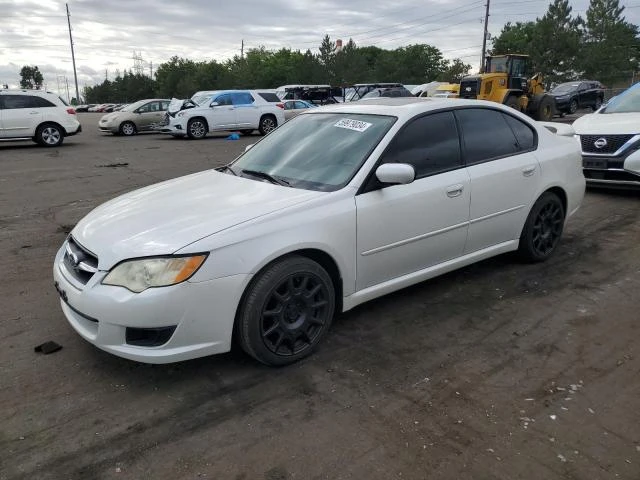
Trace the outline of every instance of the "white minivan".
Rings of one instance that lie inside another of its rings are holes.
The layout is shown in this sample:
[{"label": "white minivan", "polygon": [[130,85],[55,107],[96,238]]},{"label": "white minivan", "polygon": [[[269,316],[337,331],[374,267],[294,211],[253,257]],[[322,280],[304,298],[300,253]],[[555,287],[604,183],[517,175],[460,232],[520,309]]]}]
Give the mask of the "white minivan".
[{"label": "white minivan", "polygon": [[53,93],[39,90],[0,90],[0,140],[32,140],[43,146],[50,147],[56,147],[63,143],[64,137],[74,135],[81,132],[81,126],[77,118],[76,111],[57,95]]}]

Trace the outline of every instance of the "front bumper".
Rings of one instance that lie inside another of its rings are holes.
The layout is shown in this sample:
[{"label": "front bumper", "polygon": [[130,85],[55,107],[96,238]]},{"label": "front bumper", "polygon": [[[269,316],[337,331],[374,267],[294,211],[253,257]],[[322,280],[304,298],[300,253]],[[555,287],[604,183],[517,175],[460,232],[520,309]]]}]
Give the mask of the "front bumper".
[{"label": "front bumper", "polygon": [[170,134],[174,136],[185,136],[187,133],[184,127],[181,122],[172,123],[167,125],[163,125],[156,128],[159,132]]},{"label": "front bumper", "polygon": [[640,151],[636,151],[625,157],[599,156],[583,153],[583,172],[588,185],[593,186],[618,187],[631,188],[640,188]]},{"label": "front bumper", "polygon": [[98,127],[98,128],[101,132],[110,133],[117,133],[118,131],[118,126],[114,124],[105,123],[99,122]]},{"label": "front bumper", "polygon": [[[185,282],[170,287],[151,288],[138,294],[121,287],[100,284],[107,272],[99,271],[84,285],[77,281],[69,271],[63,260],[65,251],[63,246],[56,255],[53,271],[54,282],[61,297],[61,306],[64,314],[71,325],[83,338],[101,349],[118,356],[145,363],[170,363],[230,351],[235,312],[243,291],[249,280],[249,275],[236,275],[203,282]],[[127,329],[155,329],[164,327],[176,327],[167,342],[159,346],[147,347],[132,345],[127,342]]]}]

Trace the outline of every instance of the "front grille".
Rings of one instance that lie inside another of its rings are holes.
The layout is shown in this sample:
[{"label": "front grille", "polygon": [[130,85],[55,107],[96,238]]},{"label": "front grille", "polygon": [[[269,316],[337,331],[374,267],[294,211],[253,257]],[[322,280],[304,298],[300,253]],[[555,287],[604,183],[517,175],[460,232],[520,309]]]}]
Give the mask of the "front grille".
[{"label": "front grille", "polygon": [[70,236],[65,245],[65,254],[63,260],[65,267],[74,278],[83,284],[86,284],[98,270],[98,258],[78,243]]},{"label": "front grille", "polygon": [[462,80],[460,84],[460,88],[459,97],[466,99],[473,99],[477,98],[479,90],[480,79],[470,79],[466,80]]},{"label": "front grille", "polygon": [[[635,135],[581,135],[580,138],[583,152],[587,153],[606,154],[613,154]],[[599,143],[601,146],[597,148],[596,143]]]},{"label": "front grille", "polygon": [[637,182],[640,187],[640,175],[636,175],[630,172],[624,171],[600,170],[584,170],[584,175],[587,180],[601,180],[616,181]]}]

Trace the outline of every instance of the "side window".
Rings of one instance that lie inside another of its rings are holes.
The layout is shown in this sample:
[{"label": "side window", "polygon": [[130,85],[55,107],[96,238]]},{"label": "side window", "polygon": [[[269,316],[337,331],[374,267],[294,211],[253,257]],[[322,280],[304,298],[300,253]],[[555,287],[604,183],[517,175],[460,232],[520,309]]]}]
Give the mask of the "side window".
[{"label": "side window", "polygon": [[39,108],[40,106],[37,101],[38,97],[27,95],[7,95],[3,96],[4,100],[4,109],[20,109],[35,108]]},{"label": "side window", "polygon": [[300,101],[296,101],[295,104],[295,109],[304,109],[308,108],[306,104]]},{"label": "side window", "polygon": [[526,151],[534,149],[535,145],[536,135],[532,128],[521,121],[508,114],[503,114],[504,117],[507,123],[512,130],[516,138],[520,151]]},{"label": "side window", "polygon": [[289,110],[293,109],[294,105],[294,102],[290,101],[286,101],[284,104],[284,108],[285,110]]},{"label": "side window", "polygon": [[405,126],[396,136],[385,153],[383,159],[383,163],[407,163],[412,165],[416,172],[416,178],[423,177],[462,166],[458,133],[454,116],[452,112],[440,112],[415,119]]},{"label": "side window", "polygon": [[235,93],[231,95],[232,99],[233,105],[249,105],[253,104],[255,100],[254,99],[249,93],[245,92],[240,92],[242,93]]},{"label": "side window", "polygon": [[232,105],[232,101],[231,96],[230,94],[226,94],[218,97],[214,100],[212,100],[218,103],[218,105]]},{"label": "side window", "polygon": [[138,108],[138,112],[143,113],[147,113],[151,111],[151,107],[152,103],[148,103]]},{"label": "side window", "polygon": [[32,98],[31,96],[32,103],[31,107],[55,107],[56,105],[45,98],[34,96]]},{"label": "side window", "polygon": [[456,110],[456,114],[461,130],[463,141],[466,163],[471,164],[477,163],[508,155],[513,155],[519,151],[519,146],[512,131],[501,112],[491,109],[472,108]]}]

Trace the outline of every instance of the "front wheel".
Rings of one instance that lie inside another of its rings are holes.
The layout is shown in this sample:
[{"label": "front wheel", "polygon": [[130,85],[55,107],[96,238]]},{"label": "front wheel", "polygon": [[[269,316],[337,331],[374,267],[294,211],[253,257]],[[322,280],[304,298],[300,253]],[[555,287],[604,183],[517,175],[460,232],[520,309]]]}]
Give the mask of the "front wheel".
[{"label": "front wheel", "polygon": [[119,132],[121,135],[128,136],[136,135],[137,131],[135,124],[129,121],[122,123],[119,128]]},{"label": "front wheel", "polygon": [[262,363],[273,366],[284,366],[295,362],[311,354],[327,333],[333,318],[335,307],[335,291],[332,280],[324,268],[317,263],[305,257],[293,256],[278,261],[269,266],[253,280],[243,298],[236,321],[239,343],[247,353]]},{"label": "front wheel", "polygon": [[569,113],[571,114],[575,114],[578,109],[578,105],[577,100],[574,99],[570,101],[569,108]]},{"label": "front wheel", "polygon": [[36,132],[35,139],[37,143],[43,146],[50,147],[56,147],[62,144],[64,139],[64,135],[63,131],[61,127],[57,125],[52,123],[48,123],[40,126]]},{"label": "front wheel", "polygon": [[530,262],[540,262],[544,261],[551,256],[557,246],[562,235],[565,217],[564,207],[559,197],[555,194],[551,192],[546,192],[537,199],[528,216],[520,238],[519,248],[519,252],[523,259]]},{"label": "front wheel", "polygon": [[271,115],[266,115],[260,119],[259,129],[260,135],[266,135],[272,131],[277,127],[277,122],[275,118]]},{"label": "front wheel", "polygon": [[187,125],[187,134],[189,138],[194,139],[201,139],[205,137],[207,133],[208,129],[207,125],[204,120],[199,118],[195,118],[190,120]]},{"label": "front wheel", "polygon": [[547,95],[543,95],[540,99],[535,112],[534,118],[539,121],[550,122],[553,118],[555,106],[554,104],[555,100],[551,97]]}]

